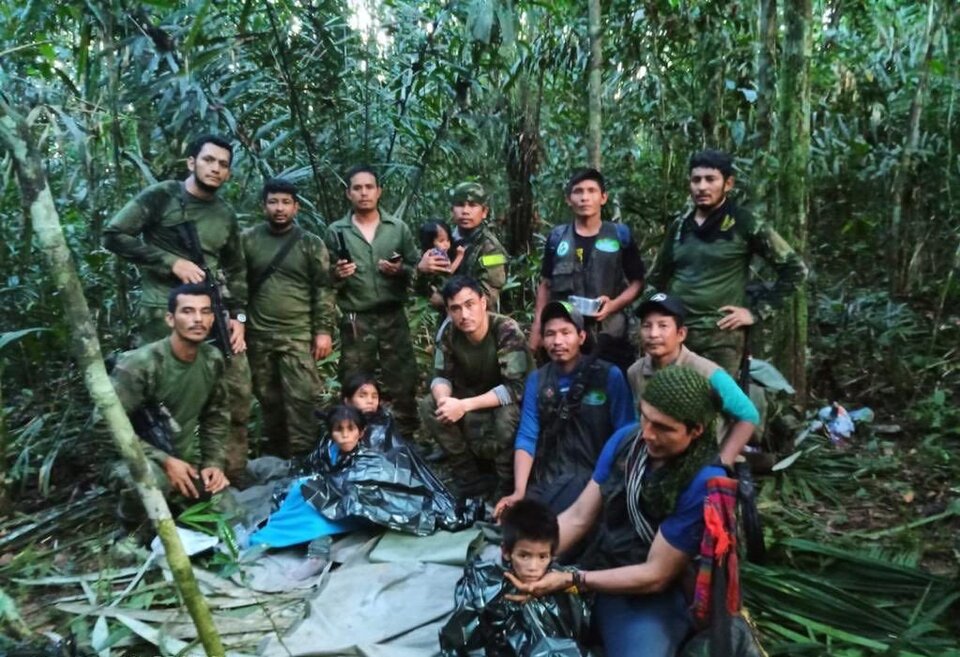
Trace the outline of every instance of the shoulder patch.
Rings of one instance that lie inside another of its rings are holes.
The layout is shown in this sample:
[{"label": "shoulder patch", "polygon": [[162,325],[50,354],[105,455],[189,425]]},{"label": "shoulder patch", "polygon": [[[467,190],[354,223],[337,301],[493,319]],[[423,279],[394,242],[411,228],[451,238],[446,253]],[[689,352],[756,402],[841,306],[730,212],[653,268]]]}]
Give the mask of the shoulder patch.
[{"label": "shoulder patch", "polygon": [[568,254],[570,247],[569,243],[566,241],[561,241],[559,245],[557,246],[556,251],[556,255],[562,257]]},{"label": "shoulder patch", "polygon": [[480,257],[480,262],[483,267],[492,267],[507,264],[507,259],[505,255],[501,253],[494,253],[492,254],[484,255]]}]

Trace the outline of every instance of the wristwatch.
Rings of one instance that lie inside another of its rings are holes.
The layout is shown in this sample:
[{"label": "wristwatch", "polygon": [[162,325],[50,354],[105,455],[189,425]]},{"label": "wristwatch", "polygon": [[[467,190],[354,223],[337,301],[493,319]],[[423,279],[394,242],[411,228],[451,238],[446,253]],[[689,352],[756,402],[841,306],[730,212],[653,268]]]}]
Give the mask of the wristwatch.
[{"label": "wristwatch", "polygon": [[240,322],[241,324],[245,324],[247,320],[247,318],[246,314],[242,312],[238,312],[235,317],[236,321]]}]

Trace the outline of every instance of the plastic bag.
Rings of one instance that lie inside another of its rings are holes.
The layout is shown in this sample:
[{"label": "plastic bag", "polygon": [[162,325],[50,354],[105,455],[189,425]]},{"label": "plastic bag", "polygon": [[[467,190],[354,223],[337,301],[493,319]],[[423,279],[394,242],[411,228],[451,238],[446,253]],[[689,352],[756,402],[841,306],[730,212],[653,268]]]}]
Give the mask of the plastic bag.
[{"label": "plastic bag", "polygon": [[476,559],[466,566],[464,575],[457,585],[455,595],[456,608],[452,616],[440,631],[440,644],[443,657],[457,657],[479,655],[487,657],[581,657],[587,653],[578,646],[586,638],[590,616],[589,599],[579,594],[562,592],[521,603],[508,600],[504,597],[515,590],[504,576],[505,568],[498,563]]}]

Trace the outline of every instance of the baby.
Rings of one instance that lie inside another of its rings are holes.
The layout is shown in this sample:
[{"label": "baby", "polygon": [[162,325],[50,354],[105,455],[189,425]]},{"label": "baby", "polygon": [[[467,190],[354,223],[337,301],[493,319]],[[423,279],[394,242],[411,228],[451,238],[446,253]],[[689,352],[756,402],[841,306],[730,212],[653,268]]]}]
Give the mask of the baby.
[{"label": "baby", "polygon": [[[447,274],[454,274],[464,258],[464,246],[457,246],[454,252],[454,258],[450,260],[450,255],[452,246],[451,231],[448,225],[444,221],[435,220],[424,223],[419,230],[420,246],[422,250],[446,258],[448,263]],[[436,277],[428,277],[434,279],[428,282],[428,297],[432,306],[445,311],[444,305],[439,292],[442,282]]]},{"label": "baby", "polygon": [[501,518],[502,538],[501,547],[502,565],[494,562],[476,560],[466,566],[464,575],[457,586],[455,597],[456,607],[452,617],[440,632],[441,651],[444,657],[456,657],[477,654],[482,649],[487,657],[525,656],[543,649],[544,645],[563,652],[549,654],[581,655],[580,643],[586,638],[589,619],[589,602],[573,589],[520,602],[510,578],[523,582],[533,582],[542,578],[551,568],[559,541],[559,528],[555,514],[545,504],[527,499],[517,502]]}]

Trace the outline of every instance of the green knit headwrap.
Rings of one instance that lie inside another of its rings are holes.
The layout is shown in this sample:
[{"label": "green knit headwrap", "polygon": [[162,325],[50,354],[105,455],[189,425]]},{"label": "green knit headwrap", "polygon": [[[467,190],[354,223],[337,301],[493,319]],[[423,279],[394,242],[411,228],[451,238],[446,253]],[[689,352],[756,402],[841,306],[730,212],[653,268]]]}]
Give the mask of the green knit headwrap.
[{"label": "green knit headwrap", "polygon": [[702,424],[705,429],[709,428],[717,413],[712,389],[707,379],[692,369],[681,366],[670,366],[659,371],[652,377],[643,394],[643,400],[661,412],[675,419],[685,423]]}]

